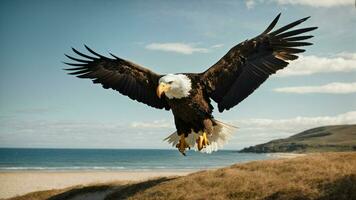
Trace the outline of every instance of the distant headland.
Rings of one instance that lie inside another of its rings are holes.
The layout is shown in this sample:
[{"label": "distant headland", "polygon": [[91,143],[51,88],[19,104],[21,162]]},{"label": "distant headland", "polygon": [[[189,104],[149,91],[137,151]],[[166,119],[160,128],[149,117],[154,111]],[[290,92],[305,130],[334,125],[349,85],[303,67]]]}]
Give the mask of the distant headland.
[{"label": "distant headland", "polygon": [[356,124],[352,125],[341,125],[327,126],[319,127],[307,130],[297,134],[284,139],[279,139],[273,140],[269,142],[248,147],[239,151],[242,152],[265,153],[287,152],[298,153],[326,152],[352,151],[356,151]]}]

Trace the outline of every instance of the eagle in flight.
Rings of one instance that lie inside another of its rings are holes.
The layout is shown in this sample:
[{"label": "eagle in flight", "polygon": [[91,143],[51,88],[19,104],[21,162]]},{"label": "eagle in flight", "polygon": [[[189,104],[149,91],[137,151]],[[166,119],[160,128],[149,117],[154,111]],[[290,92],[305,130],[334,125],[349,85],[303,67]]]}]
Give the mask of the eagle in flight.
[{"label": "eagle in flight", "polygon": [[139,65],[111,54],[111,58],[99,54],[85,46],[92,55],[86,55],[73,48],[72,49],[80,58],[65,55],[76,63],[64,63],[74,67],[68,68],[69,74],[82,78],[90,79],[95,83],[101,84],[106,89],[111,88],[132,99],[158,109],[171,110],[174,116],[176,131],[165,139],[185,155],[186,149],[194,148],[203,152],[210,152],[215,151],[226,143],[232,132],[234,127],[216,120],[212,115],[213,109],[211,99],[217,103],[219,112],[230,109],[240,103],[264,82],[269,76],[286,67],[288,62],[298,58],[297,54],[306,51],[300,47],[311,45],[313,44],[304,41],[314,36],[304,34],[318,28],[312,27],[290,30],[305,21],[310,17],[301,19],[275,30],[273,30],[280,16],[280,13],[263,32],[254,38],[244,41],[231,48],[222,58],[204,72],[200,73],[181,73],[161,75]]}]

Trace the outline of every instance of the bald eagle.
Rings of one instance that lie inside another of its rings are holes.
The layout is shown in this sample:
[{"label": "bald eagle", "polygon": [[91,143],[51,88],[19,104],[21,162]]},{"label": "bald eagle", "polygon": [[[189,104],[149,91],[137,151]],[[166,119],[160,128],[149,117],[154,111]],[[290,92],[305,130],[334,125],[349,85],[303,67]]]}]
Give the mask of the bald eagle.
[{"label": "bald eagle", "polygon": [[301,35],[317,28],[313,27],[289,30],[310,18],[304,18],[272,31],[280,16],[280,13],[263,32],[254,38],[244,41],[230,49],[222,58],[204,72],[200,73],[183,73],[162,75],[155,73],[144,67],[111,54],[112,58],[106,57],[95,52],[86,46],[84,47],[93,55],[86,55],[73,48],[71,49],[81,58],[65,55],[76,63],[66,63],[74,68],[64,69],[69,70],[68,74],[83,78],[90,79],[95,83],[99,83],[106,89],[111,88],[132,99],[158,109],[171,110],[174,116],[176,131],[165,139],[180,151],[184,156],[186,149],[193,147],[201,152],[213,152],[225,144],[233,131],[233,127],[217,120],[212,115],[213,109],[211,99],[217,103],[219,112],[230,109],[241,102],[265,81],[269,76],[286,67],[288,62],[299,58],[296,54],[304,52],[300,47],[313,44],[304,41],[314,36],[308,35]]}]

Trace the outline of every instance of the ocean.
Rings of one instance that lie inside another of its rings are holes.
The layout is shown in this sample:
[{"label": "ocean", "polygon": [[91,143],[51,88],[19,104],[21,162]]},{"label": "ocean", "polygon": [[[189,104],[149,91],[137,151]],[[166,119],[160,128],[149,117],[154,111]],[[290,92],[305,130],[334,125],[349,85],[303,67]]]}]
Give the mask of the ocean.
[{"label": "ocean", "polygon": [[215,168],[227,166],[236,163],[257,160],[262,160],[271,158],[266,154],[240,153],[230,150],[222,150],[209,154],[205,154],[193,151],[188,151],[187,156],[183,156],[176,150],[131,149],[31,149],[9,148],[0,148],[0,171],[27,170],[71,171],[76,170],[104,170],[139,171],[168,170],[166,171],[175,170],[195,170]]}]

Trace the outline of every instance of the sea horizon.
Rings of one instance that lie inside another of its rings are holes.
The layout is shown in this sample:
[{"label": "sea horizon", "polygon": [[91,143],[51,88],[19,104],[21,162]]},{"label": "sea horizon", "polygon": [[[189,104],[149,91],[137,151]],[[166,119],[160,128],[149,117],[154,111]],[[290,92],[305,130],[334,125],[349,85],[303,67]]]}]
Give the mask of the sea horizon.
[{"label": "sea horizon", "polygon": [[200,153],[193,150],[187,152],[187,156],[181,155],[177,150],[171,149],[115,149],[73,148],[0,148],[0,172],[9,171],[186,171],[212,169],[249,161],[271,159],[268,154],[240,153],[236,150],[220,150],[211,154]]}]

